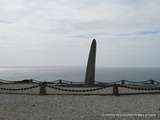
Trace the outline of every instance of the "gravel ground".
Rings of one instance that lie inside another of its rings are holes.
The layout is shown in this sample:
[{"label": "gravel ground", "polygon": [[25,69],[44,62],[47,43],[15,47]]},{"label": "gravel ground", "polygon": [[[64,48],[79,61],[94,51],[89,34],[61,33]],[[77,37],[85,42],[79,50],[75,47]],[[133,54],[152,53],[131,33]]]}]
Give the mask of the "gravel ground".
[{"label": "gravel ground", "polygon": [[[110,95],[106,96],[81,96],[63,95],[57,96],[59,95],[46,95],[42,96],[38,95],[26,95],[6,94],[0,94],[0,120],[153,120],[160,119],[158,117],[154,116],[154,114],[160,114],[160,94],[150,95],[152,94],[142,95],[133,95],[113,96]],[[107,114],[121,114],[125,115],[126,114],[143,114],[153,114],[152,118],[151,116],[141,117],[131,116],[133,117],[112,117],[114,116],[107,117]]]}]

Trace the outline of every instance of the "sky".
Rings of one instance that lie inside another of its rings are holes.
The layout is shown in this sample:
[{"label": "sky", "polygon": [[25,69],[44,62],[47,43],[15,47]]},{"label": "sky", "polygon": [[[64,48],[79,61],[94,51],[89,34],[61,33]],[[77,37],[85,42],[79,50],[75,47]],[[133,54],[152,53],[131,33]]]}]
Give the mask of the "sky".
[{"label": "sky", "polygon": [[94,37],[97,41],[97,58],[96,65],[100,67],[160,67],[160,6],[160,0],[0,0],[0,66],[64,66],[86,66],[90,45]]}]

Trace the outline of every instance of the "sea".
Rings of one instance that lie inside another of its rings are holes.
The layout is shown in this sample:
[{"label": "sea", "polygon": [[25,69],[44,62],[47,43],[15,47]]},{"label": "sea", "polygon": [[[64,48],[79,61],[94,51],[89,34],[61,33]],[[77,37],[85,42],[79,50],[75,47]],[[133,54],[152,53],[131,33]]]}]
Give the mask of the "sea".
[{"label": "sea", "polygon": [[[44,66],[39,67],[35,66],[37,67],[0,67],[0,79],[3,80],[13,81],[18,80],[28,79],[32,79],[40,81],[47,81],[64,80],[71,81],[80,82],[84,81],[85,75],[85,67],[81,67],[65,66]],[[140,81],[149,80],[151,79],[160,81],[160,68],[121,68],[101,67],[97,67],[96,70],[96,81],[105,82],[109,82],[121,80]]]}]

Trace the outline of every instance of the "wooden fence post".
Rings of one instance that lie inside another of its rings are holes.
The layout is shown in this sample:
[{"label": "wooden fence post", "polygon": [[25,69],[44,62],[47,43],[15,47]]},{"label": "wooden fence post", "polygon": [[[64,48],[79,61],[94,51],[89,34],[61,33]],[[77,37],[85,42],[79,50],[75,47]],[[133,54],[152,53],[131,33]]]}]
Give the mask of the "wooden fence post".
[{"label": "wooden fence post", "polygon": [[154,80],[150,80],[150,84],[154,84]]},{"label": "wooden fence post", "polygon": [[46,83],[44,81],[42,84],[41,82],[40,89],[40,93],[38,94],[42,95],[46,95]]},{"label": "wooden fence post", "polygon": [[124,85],[125,84],[125,80],[121,80],[121,84]]},{"label": "wooden fence post", "polygon": [[118,85],[114,84],[113,87],[113,95],[118,96],[119,94]]}]

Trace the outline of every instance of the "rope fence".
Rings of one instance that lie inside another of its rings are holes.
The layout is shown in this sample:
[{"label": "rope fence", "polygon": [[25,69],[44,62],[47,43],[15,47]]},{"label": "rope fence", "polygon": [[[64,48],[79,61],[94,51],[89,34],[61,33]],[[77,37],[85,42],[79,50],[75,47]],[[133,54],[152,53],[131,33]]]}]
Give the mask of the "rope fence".
[{"label": "rope fence", "polygon": [[39,83],[38,85],[30,86],[32,87],[19,88],[6,88],[0,87],[0,90],[15,91],[27,90],[35,88],[40,87]]},{"label": "rope fence", "polygon": [[119,87],[128,88],[128,89],[141,90],[151,91],[152,90],[160,90],[160,87],[149,87],[151,86],[146,87],[140,86],[141,87],[131,86],[123,85],[119,85]]},{"label": "rope fence", "polygon": [[[85,84],[78,82],[73,82],[69,81],[69,82],[62,80],[64,81],[60,80],[59,81],[47,82],[40,82],[35,84],[37,85],[28,86],[30,87],[14,88],[2,87],[2,85],[3,85],[7,86],[7,84],[0,84],[0,91],[24,91],[36,88],[39,88],[40,90],[39,94],[43,95],[47,94],[47,92],[46,88],[50,88],[55,90],[67,92],[82,93],[92,92],[102,90],[111,87],[113,88],[113,95],[119,95],[119,87],[124,88],[130,89],[132,90],[136,90],[151,91],[160,90],[160,82],[158,81],[150,80],[146,81],[136,82],[126,80],[122,80],[114,82],[106,83],[108,82],[97,82],[92,86],[86,86]],[[15,85],[20,85],[22,84],[12,83]],[[80,84],[82,86],[77,86]],[[8,84],[10,85],[12,85],[13,84]]]},{"label": "rope fence", "polygon": [[73,89],[65,89],[61,87],[59,87],[47,85],[47,87],[58,90],[72,92],[87,92],[100,90],[104,89],[108,87],[111,87],[112,85],[105,86],[96,88],[86,89],[81,90],[83,89],[79,90]]}]

